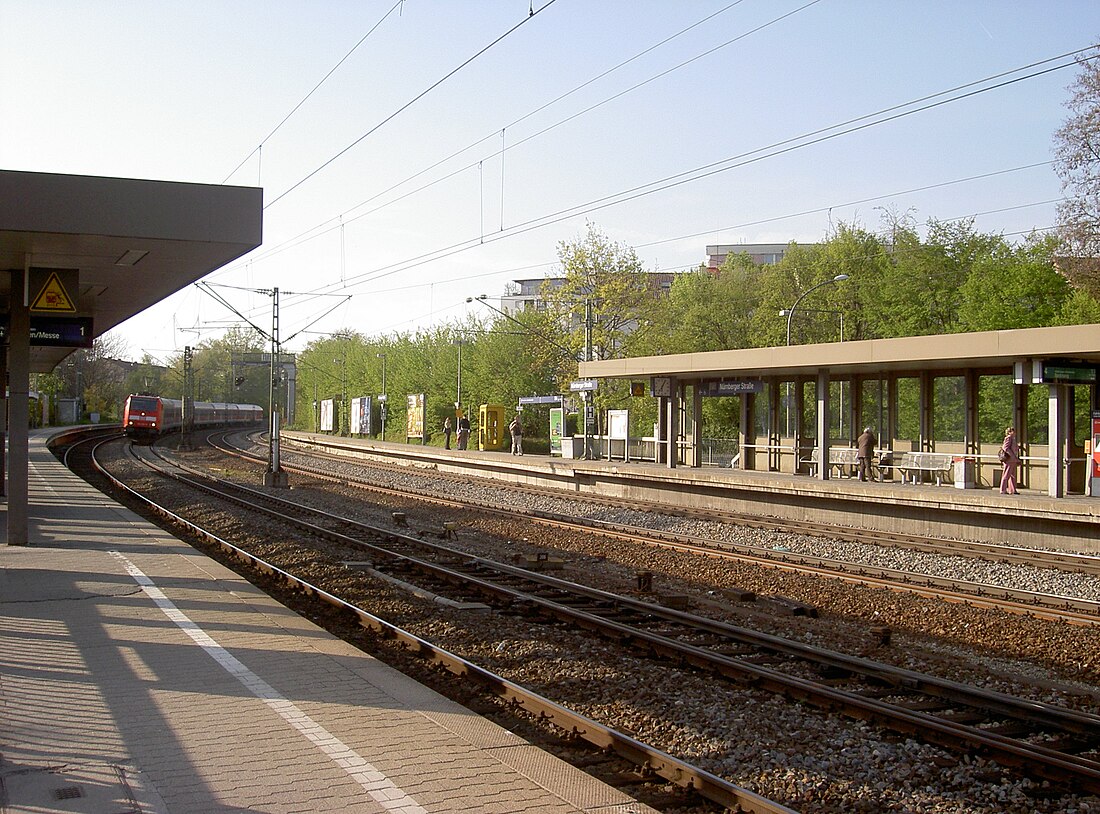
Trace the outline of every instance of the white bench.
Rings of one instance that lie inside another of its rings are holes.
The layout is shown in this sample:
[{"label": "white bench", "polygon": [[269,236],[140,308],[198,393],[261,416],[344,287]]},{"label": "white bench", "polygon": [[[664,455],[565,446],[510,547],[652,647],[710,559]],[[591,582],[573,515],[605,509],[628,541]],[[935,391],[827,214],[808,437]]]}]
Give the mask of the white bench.
[{"label": "white bench", "polygon": [[934,478],[937,485],[941,485],[945,479],[950,480],[952,476],[952,468],[953,462],[951,454],[928,452],[907,452],[901,454],[900,460],[891,467],[901,472],[903,482],[921,483],[925,473]]},{"label": "white bench", "polygon": [[[835,468],[839,477],[851,477],[858,474],[857,449],[848,447],[841,447],[837,448],[830,448],[828,452],[830,469]],[[802,459],[800,463],[807,466],[811,476],[816,475],[820,461],[820,448],[814,447],[809,458]]]}]

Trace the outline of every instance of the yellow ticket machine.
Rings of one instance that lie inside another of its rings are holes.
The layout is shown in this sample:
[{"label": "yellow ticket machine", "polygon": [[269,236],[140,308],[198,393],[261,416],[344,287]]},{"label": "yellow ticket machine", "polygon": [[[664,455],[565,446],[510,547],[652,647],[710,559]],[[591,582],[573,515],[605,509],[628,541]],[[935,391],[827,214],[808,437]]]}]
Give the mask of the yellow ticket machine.
[{"label": "yellow ticket machine", "polygon": [[478,437],[478,449],[483,450],[499,450],[503,448],[505,423],[505,409],[503,405],[491,404],[482,404],[479,408]]}]

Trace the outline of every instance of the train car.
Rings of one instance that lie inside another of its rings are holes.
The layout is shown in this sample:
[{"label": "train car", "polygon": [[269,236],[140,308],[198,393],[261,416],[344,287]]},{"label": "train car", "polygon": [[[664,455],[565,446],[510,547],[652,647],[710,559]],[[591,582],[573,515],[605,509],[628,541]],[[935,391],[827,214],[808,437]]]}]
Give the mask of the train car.
[{"label": "train car", "polygon": [[[127,435],[138,440],[151,441],[166,433],[179,430],[183,422],[183,401],[133,393],[126,399],[123,412],[123,428]],[[252,404],[193,402],[193,428],[199,428],[228,425],[233,426],[246,426],[263,424],[264,412],[262,407]]]}]

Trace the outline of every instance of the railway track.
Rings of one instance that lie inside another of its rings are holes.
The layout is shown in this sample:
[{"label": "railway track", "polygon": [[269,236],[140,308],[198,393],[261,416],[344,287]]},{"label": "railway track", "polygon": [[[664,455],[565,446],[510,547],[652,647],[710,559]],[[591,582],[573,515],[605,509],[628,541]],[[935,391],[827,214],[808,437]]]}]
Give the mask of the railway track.
[{"label": "railway track", "polygon": [[[443,506],[475,507],[480,511],[511,516],[521,514],[530,520],[560,527],[606,534],[621,539],[712,557],[723,557],[787,571],[838,578],[854,584],[904,591],[948,601],[1086,625],[1100,625],[1100,602],[880,567],[759,546],[734,545],[642,527],[557,514],[547,511],[502,508],[488,501],[456,500],[420,494],[415,497]],[[965,552],[987,561],[1006,562],[1100,576],[1100,557],[905,536],[889,535],[887,545],[900,548],[911,544],[916,550],[951,556],[965,556]],[[739,524],[785,532],[835,537],[865,544],[882,545],[883,536],[856,529],[812,523],[794,525],[776,520],[728,513],[698,512],[660,509],[686,517]],[[390,495],[406,496],[410,493],[334,474],[322,468],[284,461],[283,469],[310,477]],[[260,457],[243,448],[227,443],[223,437],[215,446],[224,452],[260,461]],[[569,499],[602,505],[632,506],[629,500],[619,503],[599,498],[569,494]],[[494,483],[494,489],[546,495],[547,491]],[[654,512],[653,505],[633,505],[640,511]]]},{"label": "railway track", "polygon": [[990,691],[750,631],[630,596],[584,586],[508,564],[472,556],[450,546],[390,528],[382,528],[300,506],[265,492],[193,474],[171,474],[251,511],[277,512],[280,523],[290,523],[330,540],[338,540],[369,559],[352,561],[353,568],[369,561],[369,567],[467,603],[476,599],[523,618],[552,618],[629,647],[797,700],[835,711],[968,754],[978,754],[1035,775],[1094,793],[1100,792],[1100,716]]},{"label": "railway track", "polygon": [[[374,631],[419,657],[443,668],[455,677],[475,683],[515,707],[539,719],[548,720],[565,733],[567,741],[582,741],[599,750],[594,759],[579,762],[582,767],[606,762],[606,755],[614,755],[636,768],[630,775],[618,775],[614,781],[619,785],[646,783],[667,783],[680,787],[725,811],[749,814],[799,814],[796,810],[738,786],[630,736],[573,711],[403,629],[286,570],[273,565],[191,522],[135,491],[109,472],[109,468],[95,461],[96,470],[116,487],[142,502],[159,515],[199,536],[250,567],[351,617],[360,626]],[[146,454],[133,456],[179,483],[187,483],[197,489],[198,481],[169,470],[163,461],[153,465]],[[230,491],[228,483],[207,483],[204,487],[222,500],[233,500],[223,489]],[[88,441],[96,449],[120,437],[112,436]],[[69,456],[80,444],[74,444],[65,451],[65,464],[70,465]],[[236,505],[249,507],[249,502],[238,497]],[[673,806],[683,805],[681,801],[673,800]],[[312,528],[313,533],[322,533],[319,528]],[[252,511],[263,512],[252,504]]]},{"label": "railway track", "polygon": [[[657,507],[652,503],[620,498],[613,499],[591,494],[578,495],[570,492],[570,498],[599,505],[636,508],[640,511],[652,512],[656,510],[690,519],[724,522],[773,531],[831,538],[889,548],[899,548],[945,556],[955,556],[991,562],[1034,566],[1096,576],[1100,576],[1100,556],[966,540],[957,540],[864,529],[809,520],[791,521],[754,514],[666,505]],[[348,461],[347,455],[325,453],[326,448],[354,453],[357,449],[336,439],[319,440],[313,437],[307,443],[286,438],[283,443],[290,448],[304,449],[315,455],[325,455],[334,460]],[[500,488],[533,494],[553,494],[553,490],[512,483],[502,484]],[[398,471],[407,471],[408,467],[372,459],[371,465]],[[440,477],[472,482],[477,480],[459,475],[438,473]]]}]

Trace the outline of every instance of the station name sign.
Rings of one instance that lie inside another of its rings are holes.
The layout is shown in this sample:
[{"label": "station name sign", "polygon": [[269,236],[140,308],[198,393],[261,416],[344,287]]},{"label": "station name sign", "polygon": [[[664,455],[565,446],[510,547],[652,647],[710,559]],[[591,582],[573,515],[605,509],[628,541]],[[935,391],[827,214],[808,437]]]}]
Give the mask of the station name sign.
[{"label": "station name sign", "polygon": [[[30,320],[30,328],[29,345],[37,347],[59,347],[92,348],[94,338],[92,317],[72,317],[31,315]],[[0,320],[0,341],[9,341],[10,315],[1,315]]]},{"label": "station name sign", "polygon": [[570,382],[570,392],[584,392],[597,390],[599,384],[598,380],[590,379],[588,380],[576,380]]},{"label": "station name sign", "polygon": [[521,405],[554,404],[559,404],[562,400],[562,396],[552,395],[546,395],[542,396],[529,396],[519,397],[518,402]]},{"label": "station name sign", "polygon": [[764,392],[764,382],[760,380],[730,380],[728,381],[713,381],[703,382],[699,384],[700,395],[713,397],[720,396],[731,396],[743,394],[758,394]]},{"label": "station name sign", "polygon": [[1034,383],[1055,384],[1076,384],[1080,385],[1095,384],[1098,380],[1098,368],[1096,364],[1062,360],[1052,359],[1033,363]]}]

